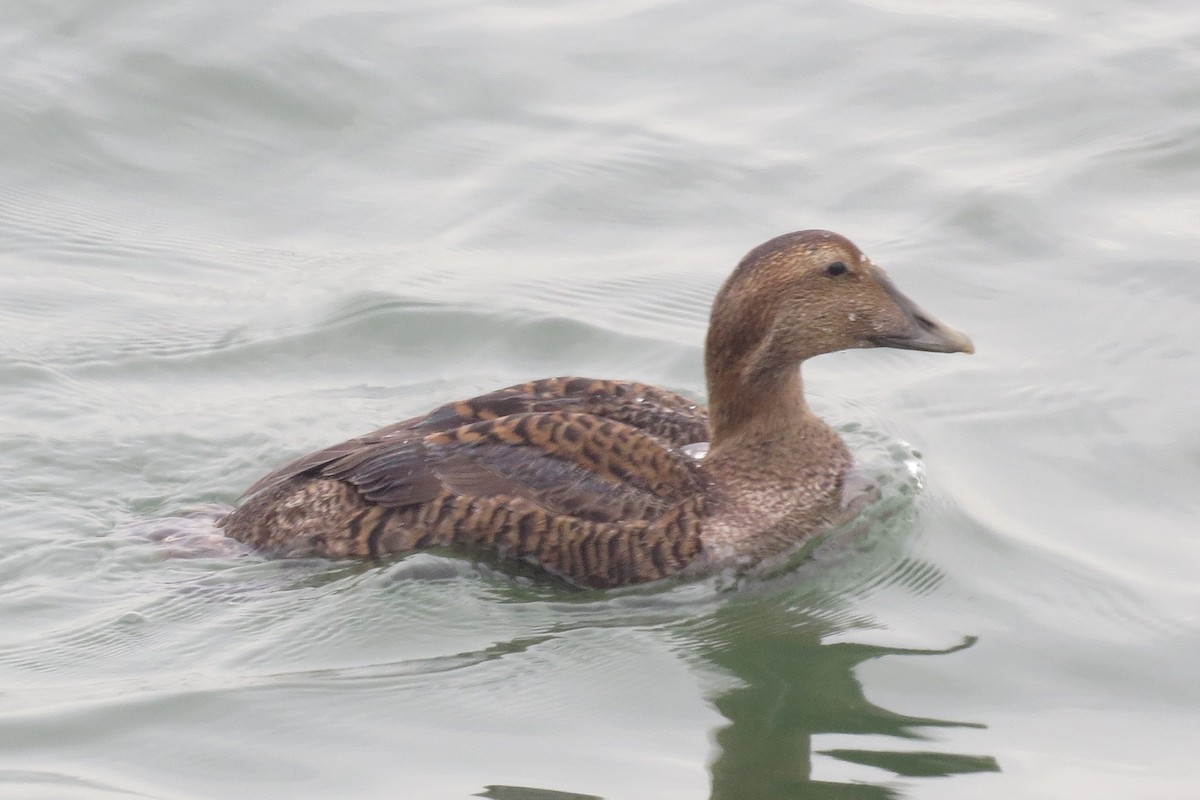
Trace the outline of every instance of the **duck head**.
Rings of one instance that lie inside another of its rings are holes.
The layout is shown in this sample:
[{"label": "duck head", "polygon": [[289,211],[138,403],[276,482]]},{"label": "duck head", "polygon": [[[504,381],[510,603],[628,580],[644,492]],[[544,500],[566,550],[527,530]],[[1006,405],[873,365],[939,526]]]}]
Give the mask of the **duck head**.
[{"label": "duck head", "polygon": [[754,406],[756,397],[765,402],[786,383],[802,404],[797,365],[810,357],[846,349],[886,347],[946,353],[973,353],[974,347],[968,336],[937,320],[898,290],[886,274],[845,237],[828,231],[810,230],[781,235],[757,247],[745,256],[715,297],[706,346],[706,361],[710,398],[718,416],[741,417],[734,406]]},{"label": "duck head", "polygon": [[724,363],[736,363],[745,377],[761,376],[783,366],[791,367],[812,356],[852,348],[887,347],[946,353],[975,351],[969,337],[934,318],[901,292],[887,275],[846,238],[828,231],[812,230],[781,235],[759,246],[746,255],[722,287],[714,302],[707,348],[716,350]]}]

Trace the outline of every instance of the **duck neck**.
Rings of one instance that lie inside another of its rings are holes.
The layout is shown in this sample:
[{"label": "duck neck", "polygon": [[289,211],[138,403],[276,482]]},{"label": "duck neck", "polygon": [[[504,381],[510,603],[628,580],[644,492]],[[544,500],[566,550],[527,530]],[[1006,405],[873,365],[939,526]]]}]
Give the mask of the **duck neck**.
[{"label": "duck neck", "polygon": [[796,462],[795,455],[836,434],[808,409],[800,367],[805,358],[824,352],[800,335],[767,303],[748,301],[732,277],[717,295],[706,340],[705,355],[711,437],[707,462],[716,470],[734,474],[767,470],[788,472]]},{"label": "duck neck", "polygon": [[708,380],[711,433],[710,453],[714,456],[727,451],[785,445],[797,438],[804,438],[813,427],[826,427],[807,406],[800,369],[794,365],[787,369],[761,373],[722,369],[722,365],[709,364]]}]

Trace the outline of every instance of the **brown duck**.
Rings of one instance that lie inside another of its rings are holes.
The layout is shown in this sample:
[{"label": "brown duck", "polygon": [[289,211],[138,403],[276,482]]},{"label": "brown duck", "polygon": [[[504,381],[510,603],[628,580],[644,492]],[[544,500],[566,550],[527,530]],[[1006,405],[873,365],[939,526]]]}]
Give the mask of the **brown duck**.
[{"label": "brown duck", "polygon": [[[271,554],[374,558],[432,547],[490,551],[500,557],[527,561],[580,586],[607,587],[651,581],[684,571],[745,566],[788,553],[841,514],[843,489],[852,458],[843,441],[806,405],[799,365],[810,357],[850,348],[889,347],[938,352],[974,352],[970,339],[920,310],[848,239],[827,231],[802,231],[779,236],[749,252],[715,296],[705,350],[709,411],[677,394],[640,383],[552,377],[454,403],[301,458],[264,477],[247,491],[248,500],[220,522],[228,534]],[[699,461],[681,447],[709,441],[708,454]]]}]

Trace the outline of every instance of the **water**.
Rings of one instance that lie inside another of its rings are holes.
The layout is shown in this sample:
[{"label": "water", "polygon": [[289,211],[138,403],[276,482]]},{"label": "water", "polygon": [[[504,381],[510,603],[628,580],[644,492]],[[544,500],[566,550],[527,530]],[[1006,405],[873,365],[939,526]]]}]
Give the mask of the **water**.
[{"label": "water", "polygon": [[[1200,10],[1188,2],[685,2],[159,3],[10,3],[0,10],[0,536],[0,796],[19,798],[421,797],[572,798],[1195,797],[1200,649],[1197,517],[1200,284],[1194,256],[1200,170]],[[447,401],[530,378],[568,373],[643,380],[702,397],[701,345],[710,295],[743,252],[773,235],[825,226],[851,236],[923,306],[974,336],[973,358],[880,351],[826,356],[806,369],[815,403],[895,492],[861,537],[834,541],[814,560],[739,586],[707,580],[610,594],[580,593],[428,554],[377,567],[216,555],[179,559],[146,533],[212,504],[224,504],[280,461]]]}]

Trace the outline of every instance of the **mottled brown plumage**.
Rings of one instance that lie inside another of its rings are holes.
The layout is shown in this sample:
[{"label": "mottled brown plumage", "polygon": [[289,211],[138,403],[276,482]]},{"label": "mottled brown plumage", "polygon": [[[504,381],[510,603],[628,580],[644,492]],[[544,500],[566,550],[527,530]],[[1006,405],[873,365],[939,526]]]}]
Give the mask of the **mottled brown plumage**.
[{"label": "mottled brown plumage", "polygon": [[[748,253],[716,296],[706,346],[709,411],[679,395],[639,383],[558,377],[514,386],[455,403],[303,457],[264,477],[247,491],[248,499],[221,522],[228,534],[272,554],[371,558],[432,547],[486,548],[501,557],[528,561],[581,586],[607,587],[655,580],[691,568],[741,567],[788,552],[839,516],[850,455],[839,437],[807,408],[798,365],[809,357],[847,348],[885,346],[941,352],[973,352],[969,338],[927,316],[847,239],[825,231],[803,231],[776,238]],[[700,462],[680,448],[709,440],[709,454]]]}]

